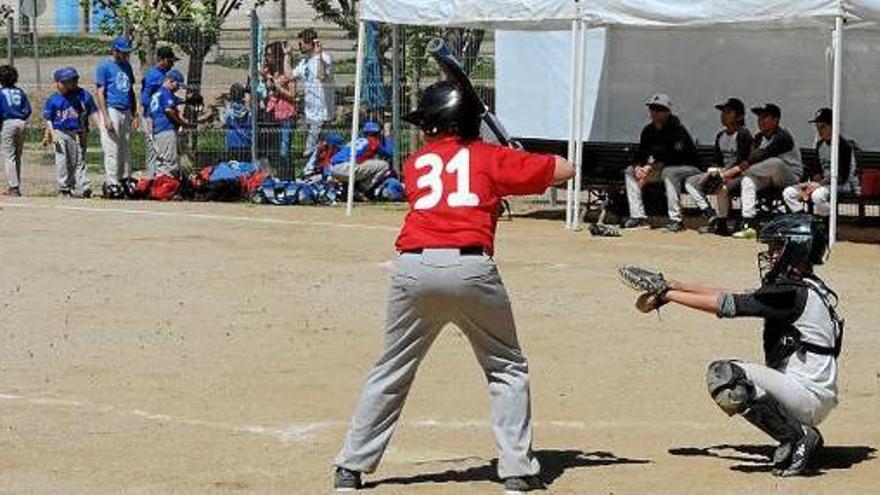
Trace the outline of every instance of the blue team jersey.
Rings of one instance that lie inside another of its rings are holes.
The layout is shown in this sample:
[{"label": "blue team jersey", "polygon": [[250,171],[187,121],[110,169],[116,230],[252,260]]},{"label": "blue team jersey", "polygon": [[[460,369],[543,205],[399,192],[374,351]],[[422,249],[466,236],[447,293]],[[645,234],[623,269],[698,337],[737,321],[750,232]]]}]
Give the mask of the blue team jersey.
[{"label": "blue team jersey", "polygon": [[64,96],[59,93],[53,93],[44,105],[43,114],[44,119],[51,122],[54,129],[61,130],[81,131],[88,130],[88,117],[98,111],[97,107],[93,98],[84,88],[78,88]]},{"label": "blue team jersey", "polygon": [[156,66],[154,66],[146,73],[143,79],[140,99],[141,103],[144,108],[149,108],[152,96],[157,92],[164,82],[165,76],[170,69],[161,69]]},{"label": "blue team jersey", "polygon": [[128,62],[118,62],[114,60],[108,60],[101,63],[96,70],[96,85],[99,91],[104,88],[106,92],[105,95],[107,106],[113,108],[124,111],[133,109],[134,103],[134,96],[133,87],[134,79],[132,67]]},{"label": "blue team jersey", "polygon": [[9,120],[13,119],[26,120],[31,116],[32,109],[27,96],[23,90],[17,87],[0,89],[0,119]]},{"label": "blue team jersey", "polygon": [[166,110],[177,107],[182,101],[164,86],[158,89],[152,96],[149,107],[149,116],[153,122],[153,134],[155,135],[168,130],[177,130],[177,125],[167,115]]}]

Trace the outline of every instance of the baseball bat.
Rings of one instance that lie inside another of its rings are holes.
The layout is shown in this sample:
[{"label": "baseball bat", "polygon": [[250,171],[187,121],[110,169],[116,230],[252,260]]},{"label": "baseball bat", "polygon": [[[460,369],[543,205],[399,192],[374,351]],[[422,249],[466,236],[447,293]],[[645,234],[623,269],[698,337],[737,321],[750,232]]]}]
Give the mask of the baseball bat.
[{"label": "baseball bat", "polygon": [[470,79],[465,72],[460,62],[456,59],[443,39],[439,38],[433,38],[428,42],[426,50],[437,62],[445,74],[447,79],[457,84],[464,94],[476,107],[481,109],[481,118],[484,125],[498,143],[505,146],[516,147],[515,143],[511,140],[509,135],[502,125],[500,121],[477,94]]}]

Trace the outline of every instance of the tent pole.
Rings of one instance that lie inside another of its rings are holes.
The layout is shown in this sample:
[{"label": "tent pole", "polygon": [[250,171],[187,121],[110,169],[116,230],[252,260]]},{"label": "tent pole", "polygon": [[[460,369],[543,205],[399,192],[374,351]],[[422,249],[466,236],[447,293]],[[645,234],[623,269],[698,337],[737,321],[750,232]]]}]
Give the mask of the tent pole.
[{"label": "tent pole", "polygon": [[365,34],[365,25],[363,21],[359,21],[358,26],[358,33],[356,53],[356,69],[354,95],[350,147],[349,168],[347,190],[347,198],[346,215],[351,216],[353,207],[355,183],[354,179],[356,162],[356,140],[360,123],[359,118],[361,91],[361,86],[363,67],[363,57]]},{"label": "tent pole", "polygon": [[831,206],[829,245],[832,246],[836,243],[837,233],[838,207],[838,193],[837,189],[839,165],[839,149],[840,131],[842,119],[841,97],[842,83],[843,33],[844,20],[842,16],[838,15],[835,20],[834,41],[834,59],[832,104],[833,112],[831,151],[831,173],[830,184]]},{"label": "tent pole", "polygon": [[577,115],[577,128],[575,151],[575,163],[574,194],[572,212],[572,224],[571,231],[577,231],[580,227],[580,207],[582,170],[583,164],[583,121],[584,111],[583,107],[585,79],[584,75],[586,51],[587,35],[586,23],[581,20],[578,56],[579,64],[577,78],[578,83],[577,86],[576,105],[578,110]]},{"label": "tent pole", "polygon": [[394,153],[392,161],[393,168],[396,173],[400,174],[401,170],[400,163],[400,158],[401,144],[400,140],[401,134],[400,81],[401,74],[400,53],[400,35],[401,27],[396,24],[392,26],[392,122],[394,145]]},{"label": "tent pole", "polygon": [[[579,66],[579,61],[577,55],[578,41],[577,43],[578,29],[579,25],[577,20],[573,20],[571,31],[571,62],[570,81],[569,134],[567,156],[569,162],[575,163],[575,125],[577,113],[576,110],[576,97],[577,93],[576,82],[577,67]],[[567,183],[566,188],[566,217],[565,228],[570,229],[572,225],[571,217],[574,188],[574,182],[571,178]]]}]

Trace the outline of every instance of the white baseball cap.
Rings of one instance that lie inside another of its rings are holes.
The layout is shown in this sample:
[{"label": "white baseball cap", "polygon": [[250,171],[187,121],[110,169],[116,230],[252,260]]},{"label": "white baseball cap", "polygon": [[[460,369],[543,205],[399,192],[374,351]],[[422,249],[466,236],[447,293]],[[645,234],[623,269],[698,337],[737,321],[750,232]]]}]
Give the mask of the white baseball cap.
[{"label": "white baseball cap", "polygon": [[664,94],[653,94],[645,103],[646,106],[652,106],[654,105],[663,107],[669,110],[673,109],[671,100],[668,95]]}]

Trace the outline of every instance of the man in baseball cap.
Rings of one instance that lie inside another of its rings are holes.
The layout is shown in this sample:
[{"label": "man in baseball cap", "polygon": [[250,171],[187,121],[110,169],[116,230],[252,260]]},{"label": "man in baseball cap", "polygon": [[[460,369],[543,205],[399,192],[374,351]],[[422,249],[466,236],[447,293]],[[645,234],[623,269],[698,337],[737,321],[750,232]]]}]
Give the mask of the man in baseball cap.
[{"label": "man in baseball cap", "polygon": [[[394,145],[391,137],[382,135],[381,125],[373,121],[369,121],[364,124],[362,131],[363,136],[355,140],[354,144],[356,161],[354,172],[355,191],[359,198],[366,199],[371,193],[374,187],[378,185],[380,181],[387,177],[391,169],[390,162],[393,152]],[[331,157],[329,171],[333,178],[342,183],[347,183],[349,177],[351,148],[350,144],[344,146]]]},{"label": "man in baseball cap", "polygon": [[176,95],[184,82],[184,75],[176,69],[170,69],[165,76],[163,84],[155,94],[149,110],[152,123],[153,139],[156,155],[156,173],[172,176],[176,173],[179,167],[178,160],[178,130],[182,127],[190,127],[194,125],[182,115],[178,108],[184,101]]},{"label": "man in baseball cap", "polygon": [[154,133],[152,127],[153,123],[150,117],[150,112],[145,109],[149,109],[152,97],[162,85],[165,79],[165,75],[173,68],[174,64],[178,59],[171,47],[164,46],[157,49],[156,54],[156,64],[148,70],[144,76],[142,83],[140,98],[141,105],[144,110],[145,119],[144,119],[146,135],[146,167],[148,176],[151,177],[155,174],[156,168],[156,156],[152,141]]},{"label": "man in baseball cap", "polygon": [[122,179],[131,178],[132,170],[130,144],[132,134],[139,126],[137,103],[135,96],[133,70],[129,60],[132,47],[127,37],[121,36],[114,40],[111,46],[112,58],[103,62],[97,67],[95,76],[96,92],[96,99],[99,111],[101,144],[104,152],[104,161],[105,177],[103,189],[107,198],[120,197]]},{"label": "man in baseball cap", "polygon": [[782,189],[798,183],[803,172],[799,150],[791,133],[780,125],[782,112],[779,106],[773,103],[766,103],[762,106],[754,107],[750,110],[757,116],[759,130],[754,139],[751,153],[748,158],[736,166],[738,172],[742,173],[741,192],[743,226],[733,237],[753,239],[757,237],[757,196],[760,191],[769,187]]},{"label": "man in baseball cap", "polygon": [[[707,226],[699,228],[700,233],[712,233],[724,236],[729,235],[728,217],[730,208],[730,194],[739,191],[740,179],[736,165],[747,159],[751,150],[752,136],[745,124],[745,105],[739,98],[730,98],[714,107],[719,110],[722,129],[715,135],[713,161],[707,172],[688,178],[684,187],[708,221]],[[706,197],[715,194],[718,208],[717,214],[712,208]]]},{"label": "man in baseball cap", "polygon": [[646,228],[650,226],[644,207],[642,189],[648,184],[662,182],[666,189],[669,219],[666,229],[671,232],[678,232],[683,230],[680,196],[683,181],[688,177],[698,174],[696,147],[692,138],[677,116],[672,114],[672,102],[667,94],[654,94],[644,104],[648,107],[651,122],[642,129],[639,147],[636,153],[636,162],[625,170],[625,181],[630,213],[630,218],[624,222],[624,229],[635,229]]},{"label": "man in baseball cap", "polygon": [[[815,124],[818,136],[815,146],[819,160],[817,166],[809,167],[806,171],[807,181],[799,184],[787,187],[783,192],[783,197],[789,209],[793,212],[804,212],[806,202],[812,202],[815,214],[824,217],[830,215],[831,207],[830,203],[831,189],[831,148],[833,113],[831,108],[819,108],[810,122]],[[848,194],[853,192],[854,186],[854,177],[852,177],[852,148],[848,140],[840,135],[838,143],[838,150],[839,154],[837,184],[838,194]]]}]

